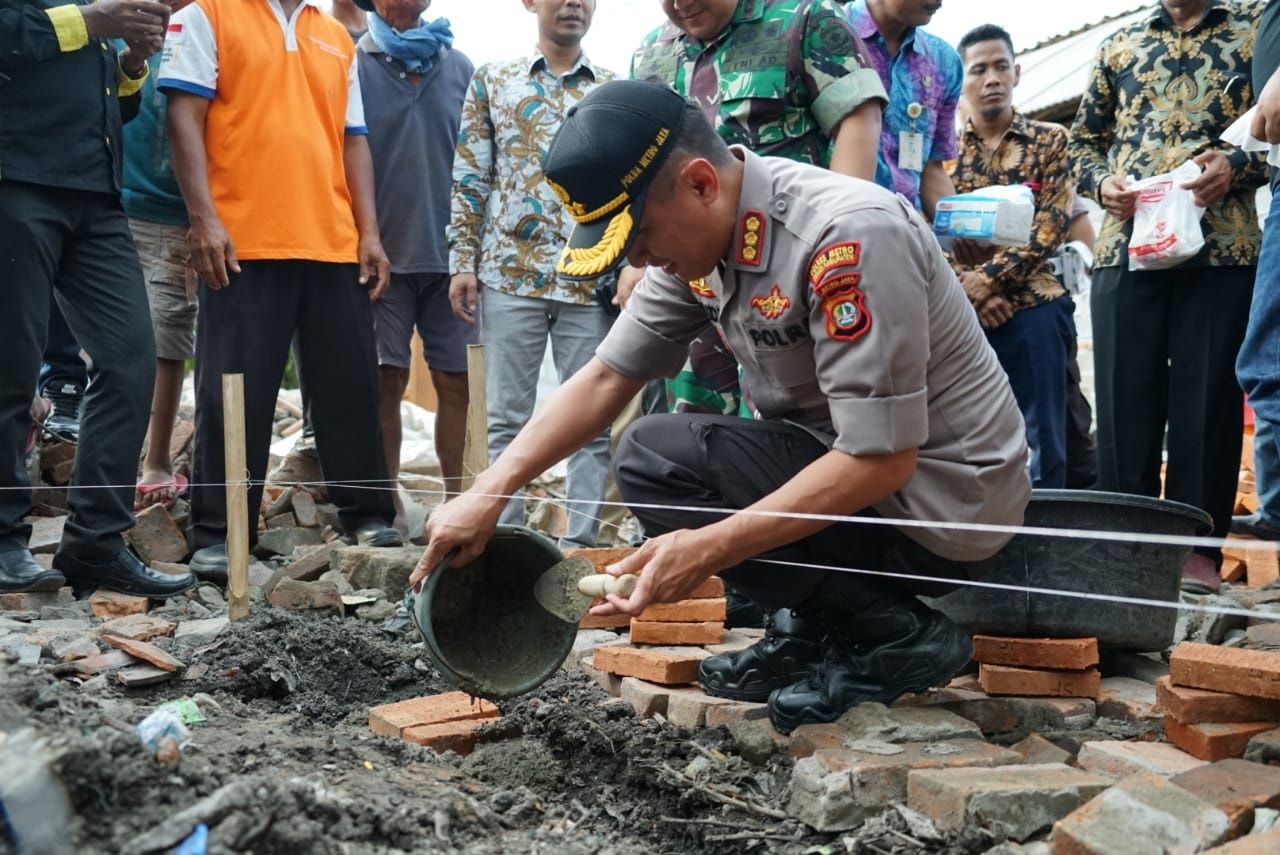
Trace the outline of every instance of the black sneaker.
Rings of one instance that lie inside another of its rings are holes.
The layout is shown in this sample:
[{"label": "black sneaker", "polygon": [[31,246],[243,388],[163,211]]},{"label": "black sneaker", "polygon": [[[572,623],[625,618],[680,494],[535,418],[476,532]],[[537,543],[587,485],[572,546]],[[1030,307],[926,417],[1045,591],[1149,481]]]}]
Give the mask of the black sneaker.
[{"label": "black sneaker", "polygon": [[730,654],[709,657],[699,662],[698,681],[706,694],[742,701],[765,702],[773,690],[787,686],[804,677],[811,665],[821,661],[822,655],[820,624],[815,619],[805,620],[789,609],[782,609],[765,616],[766,635],[763,639],[747,649]]},{"label": "black sneaker", "polygon": [[[905,693],[920,692],[947,682],[969,662],[974,650],[969,634],[943,614],[927,607],[914,598],[905,598],[894,604],[882,607],[877,614],[829,613],[824,615],[827,632],[824,642],[824,660],[810,670],[808,677],[770,694],[768,707],[771,723],[781,733],[788,734],[800,725],[833,722],[857,704],[873,702],[889,705]],[[894,632],[869,639],[865,635],[868,623]]]},{"label": "black sneaker", "polygon": [[51,414],[47,416],[42,425],[47,432],[56,438],[68,442],[77,443],[79,434],[84,391],[75,383],[64,383],[48,386],[43,392],[43,396],[51,402],[53,408]]}]

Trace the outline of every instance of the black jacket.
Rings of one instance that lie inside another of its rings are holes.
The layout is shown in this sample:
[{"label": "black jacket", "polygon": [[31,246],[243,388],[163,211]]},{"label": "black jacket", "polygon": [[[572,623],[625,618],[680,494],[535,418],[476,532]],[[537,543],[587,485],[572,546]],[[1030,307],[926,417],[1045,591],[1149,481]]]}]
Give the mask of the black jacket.
[{"label": "black jacket", "polygon": [[[90,38],[87,45],[72,52],[61,52],[53,24],[44,10],[77,0],[0,0],[0,180],[12,180],[70,189],[118,193],[121,186],[121,104],[117,94],[118,60],[114,46],[106,40]],[[134,113],[137,108],[137,96],[132,97]]]}]

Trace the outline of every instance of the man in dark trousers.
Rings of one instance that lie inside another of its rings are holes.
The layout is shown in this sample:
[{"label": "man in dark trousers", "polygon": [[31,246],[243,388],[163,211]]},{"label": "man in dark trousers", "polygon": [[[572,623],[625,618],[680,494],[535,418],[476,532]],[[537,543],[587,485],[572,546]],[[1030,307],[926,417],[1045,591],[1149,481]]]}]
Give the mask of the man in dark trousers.
[{"label": "man in dark trousers", "polygon": [[[121,97],[133,96],[147,74],[146,60],[163,42],[169,7],[151,0],[102,0],[89,4],[0,0],[0,276],[5,300],[0,325],[0,591],[53,590],[69,581],[76,588],[104,587],[142,596],[163,597],[188,589],[195,582],[190,575],[166,575],[150,569],[126,547],[121,534],[132,526],[133,483],[148,414],[155,355],[142,274],[121,203]],[[27,547],[31,528],[24,520],[32,501],[22,453],[54,294],[73,334],[93,360],[69,501],[70,512],[53,571],[37,565]],[[128,47],[117,55],[113,39],[123,39]]]}]

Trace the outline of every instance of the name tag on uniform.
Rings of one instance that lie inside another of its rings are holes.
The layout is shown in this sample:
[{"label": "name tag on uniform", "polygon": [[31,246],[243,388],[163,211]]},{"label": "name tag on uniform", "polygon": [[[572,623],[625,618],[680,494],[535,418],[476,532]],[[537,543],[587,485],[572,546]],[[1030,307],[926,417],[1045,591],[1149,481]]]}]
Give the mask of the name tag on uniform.
[{"label": "name tag on uniform", "polygon": [[924,139],[923,134],[916,132],[908,132],[904,131],[899,133],[899,144],[898,167],[903,170],[922,172],[924,164]]}]

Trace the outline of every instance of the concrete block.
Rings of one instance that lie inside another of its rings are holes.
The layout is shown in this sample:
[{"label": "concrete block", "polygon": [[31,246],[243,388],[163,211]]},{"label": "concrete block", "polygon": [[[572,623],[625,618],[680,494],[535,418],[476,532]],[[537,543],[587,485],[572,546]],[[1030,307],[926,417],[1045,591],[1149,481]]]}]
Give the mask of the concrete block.
[{"label": "concrete block", "polygon": [[1051,855],[1112,855],[1123,852],[1136,852],[1135,843],[1140,840],[1141,851],[1160,852],[1197,852],[1223,842],[1228,832],[1229,820],[1223,811],[1157,775],[1139,775],[1125,779],[1054,825],[1050,845]]},{"label": "concrete block", "polygon": [[1083,744],[1076,761],[1081,769],[1115,778],[1122,778],[1145,773],[1154,774],[1167,778],[1204,766],[1205,762],[1172,745],[1152,742],[1106,741],[1091,741]]},{"label": "concrete block", "polygon": [[838,831],[852,829],[893,802],[902,802],[907,798],[909,774],[914,770],[978,766],[995,767],[1018,763],[1020,757],[1013,751],[973,740],[958,740],[949,742],[924,742],[874,746],[875,751],[863,751],[844,748],[825,749],[797,761],[793,769],[787,813],[820,831]]},{"label": "concrete block", "polygon": [[1100,674],[1096,668],[1079,671],[1065,671],[1037,670],[982,664],[979,673],[979,681],[984,691],[992,695],[1097,698],[1100,692]]},{"label": "concrete block", "polygon": [[337,549],[332,553],[330,567],[343,573],[356,589],[377,588],[385,592],[390,600],[397,601],[402,598],[408,586],[408,579],[423,552],[422,547],[382,548],[353,546]]},{"label": "concrete block", "polygon": [[1112,783],[1109,779],[1061,764],[926,770],[913,771],[908,775],[907,802],[909,807],[930,817],[942,831],[958,832],[969,824],[985,825],[1002,824],[1011,839],[1022,841],[1040,833],[1108,788]]},{"label": "concrete block", "polygon": [[1096,638],[1063,639],[1043,639],[1011,638],[976,635],[973,639],[975,660],[985,664],[1011,666],[1035,669],[1062,670],[1082,670],[1098,665],[1099,656]]}]

